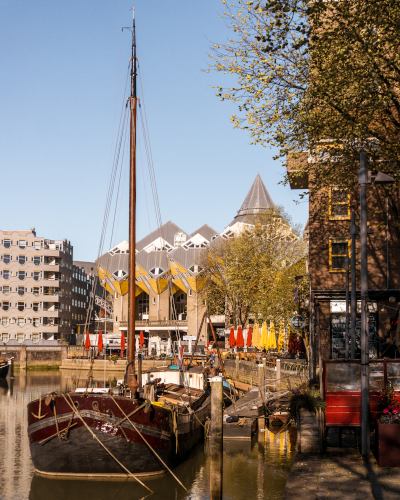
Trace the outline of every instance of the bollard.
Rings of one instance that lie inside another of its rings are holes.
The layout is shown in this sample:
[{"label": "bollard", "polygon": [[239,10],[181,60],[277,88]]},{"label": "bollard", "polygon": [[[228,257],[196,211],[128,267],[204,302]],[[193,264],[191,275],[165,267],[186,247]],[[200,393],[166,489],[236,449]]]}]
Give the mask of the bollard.
[{"label": "bollard", "polygon": [[264,401],[265,389],[264,370],[264,365],[260,363],[259,365],[258,363],[258,384],[260,396]]},{"label": "bollard", "polygon": [[239,356],[236,356],[236,380],[239,380]]},{"label": "bollard", "polygon": [[210,444],[210,453],[211,457],[210,468],[210,500],[222,500],[222,482],[223,460],[223,386],[222,377],[218,376],[210,378],[211,386],[211,421]]},{"label": "bollard", "polygon": [[278,359],[276,361],[276,382],[275,386],[277,391],[280,391],[281,389],[281,361],[282,360]]}]

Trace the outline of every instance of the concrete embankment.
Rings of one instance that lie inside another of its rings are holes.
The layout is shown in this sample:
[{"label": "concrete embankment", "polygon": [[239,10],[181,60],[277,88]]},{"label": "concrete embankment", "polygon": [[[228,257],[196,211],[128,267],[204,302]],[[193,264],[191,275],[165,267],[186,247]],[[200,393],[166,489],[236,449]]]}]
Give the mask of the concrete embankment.
[{"label": "concrete embankment", "polygon": [[0,346],[0,356],[5,358],[14,357],[14,363],[17,369],[58,369],[61,365],[62,359],[67,357],[67,350],[68,346],[64,344],[51,346],[29,345],[19,344],[21,345],[4,345]]}]

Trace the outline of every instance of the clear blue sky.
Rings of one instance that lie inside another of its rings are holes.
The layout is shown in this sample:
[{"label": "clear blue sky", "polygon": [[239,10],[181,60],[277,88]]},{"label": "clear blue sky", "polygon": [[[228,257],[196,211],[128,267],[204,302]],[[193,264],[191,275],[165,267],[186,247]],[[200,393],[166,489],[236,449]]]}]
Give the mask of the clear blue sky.
[{"label": "clear blue sky", "polygon": [[[93,260],[97,257],[109,177],[116,95],[119,87],[118,114],[121,104],[121,88],[125,79],[131,40],[129,32],[124,30],[121,43],[121,27],[131,25],[131,0],[63,1],[45,0],[1,0],[0,5],[0,165],[2,176],[0,227],[4,229],[28,229],[34,225],[38,235],[53,239],[67,238],[73,243],[75,260]],[[283,205],[297,223],[306,224],[309,204],[294,205],[299,192],[278,185],[283,173],[280,163],[272,160],[273,150],[251,145],[248,133],[232,129],[229,117],[238,110],[231,103],[219,101],[210,85],[224,83],[222,75],[202,72],[207,68],[210,41],[224,41],[229,34],[221,17],[222,3],[218,0],[187,1],[179,0],[136,0],[137,47],[146,101],[146,108],[163,222],[171,220],[190,233],[206,222],[220,232],[233,220],[258,171],[274,202]],[[138,169],[138,195],[137,240],[146,235],[149,229],[140,163]],[[128,238],[127,190],[125,186],[115,242]],[[150,195],[148,191],[152,230],[157,227]],[[121,68],[118,86],[118,72],[121,50]]]}]

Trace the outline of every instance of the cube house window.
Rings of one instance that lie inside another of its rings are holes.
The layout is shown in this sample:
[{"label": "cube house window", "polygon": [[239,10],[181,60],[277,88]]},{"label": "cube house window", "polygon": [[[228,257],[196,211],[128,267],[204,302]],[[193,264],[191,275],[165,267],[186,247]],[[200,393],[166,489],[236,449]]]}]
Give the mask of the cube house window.
[{"label": "cube house window", "polygon": [[40,324],[40,318],[34,317],[33,320],[33,325],[34,327],[38,327]]},{"label": "cube house window", "polygon": [[4,295],[9,295],[10,293],[10,286],[3,286],[2,289]]},{"label": "cube house window", "polygon": [[9,239],[4,239],[4,247],[6,248],[10,248],[11,244],[11,240]]},{"label": "cube house window", "polygon": [[25,293],[25,287],[21,286],[18,286],[18,295],[23,296]]},{"label": "cube house window", "polygon": [[22,248],[26,248],[26,240],[19,240],[19,247]]},{"label": "cube house window", "polygon": [[40,250],[41,248],[41,242],[39,241],[34,241],[34,249],[36,250]]},{"label": "cube house window", "polygon": [[24,271],[19,271],[18,270],[17,275],[20,280],[24,280],[26,276],[26,272]]},{"label": "cube house window", "polygon": [[17,324],[19,327],[23,327],[25,324],[25,319],[22,317],[18,317],[17,320]]},{"label": "cube house window", "polygon": [[26,256],[24,255],[19,255],[18,257],[18,261],[20,265],[24,265],[26,262]]},{"label": "cube house window", "polygon": [[3,269],[3,277],[6,281],[7,280],[10,278],[10,270],[5,269],[4,271]]},{"label": "cube house window", "polygon": [[38,343],[40,339],[40,334],[36,332],[32,333],[32,342],[34,343]]},{"label": "cube house window", "polygon": [[34,264],[38,266],[39,264],[40,266],[40,256],[34,256],[34,261],[33,259]]},{"label": "cube house window", "polygon": [[9,264],[11,260],[11,258],[10,254],[4,254],[3,256],[3,260],[4,264]]},{"label": "cube house window", "polygon": [[25,334],[22,332],[18,332],[17,335],[17,340],[20,344],[21,343],[25,340]]},{"label": "cube house window", "polygon": [[9,334],[7,333],[2,333],[2,339],[3,343],[7,343],[9,339]]},{"label": "cube house window", "polygon": [[34,272],[33,275],[33,279],[37,281],[39,281],[40,277],[40,272]]},{"label": "cube house window", "polygon": [[9,326],[9,317],[2,317],[2,326],[5,327]]},{"label": "cube house window", "polygon": [[347,188],[341,188],[331,187],[329,195],[329,216],[330,220],[337,220],[350,219],[350,196],[349,192]]},{"label": "cube house window", "polygon": [[10,303],[8,301],[4,301],[3,300],[2,307],[4,311],[8,311],[10,308]]},{"label": "cube house window", "polygon": [[40,287],[34,287],[33,290],[33,295],[38,296],[39,296],[40,292]]},{"label": "cube house window", "polygon": [[18,302],[18,306],[17,307],[19,311],[24,311],[25,307],[25,303],[23,302]]},{"label": "cube house window", "polygon": [[33,311],[37,312],[38,310],[39,312],[39,302],[34,302],[32,306]]},{"label": "cube house window", "polygon": [[347,248],[349,253],[349,258],[351,257],[350,252],[350,240],[344,239],[339,240],[331,240],[329,243],[329,272],[345,272],[346,270],[345,264],[346,254]]}]

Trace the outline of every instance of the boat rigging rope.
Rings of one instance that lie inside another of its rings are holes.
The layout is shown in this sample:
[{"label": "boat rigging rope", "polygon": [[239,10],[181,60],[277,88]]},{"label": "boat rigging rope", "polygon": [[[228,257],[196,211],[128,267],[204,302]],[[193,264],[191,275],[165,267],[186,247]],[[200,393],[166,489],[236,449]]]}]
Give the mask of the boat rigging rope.
[{"label": "boat rigging rope", "polygon": [[165,463],[157,453],[152,447],[130,419],[125,413],[115,400],[111,394],[110,397],[114,402],[118,408],[134,429],[139,435],[145,443],[155,455],[157,458],[166,468],[181,486],[188,492],[186,488],[182,483]]},{"label": "boat rigging rope", "polygon": [[151,489],[146,486],[140,479],[128,470],[111,452],[99,439],[94,433],[84,420],[72,400],[70,395],[67,394],[71,402],[71,404],[68,400],[63,393],[62,395],[68,405],[71,409],[80,419],[84,425],[89,431],[92,435],[105,450],[127,473],[127,474],[131,476],[150,492],[155,493]]}]

